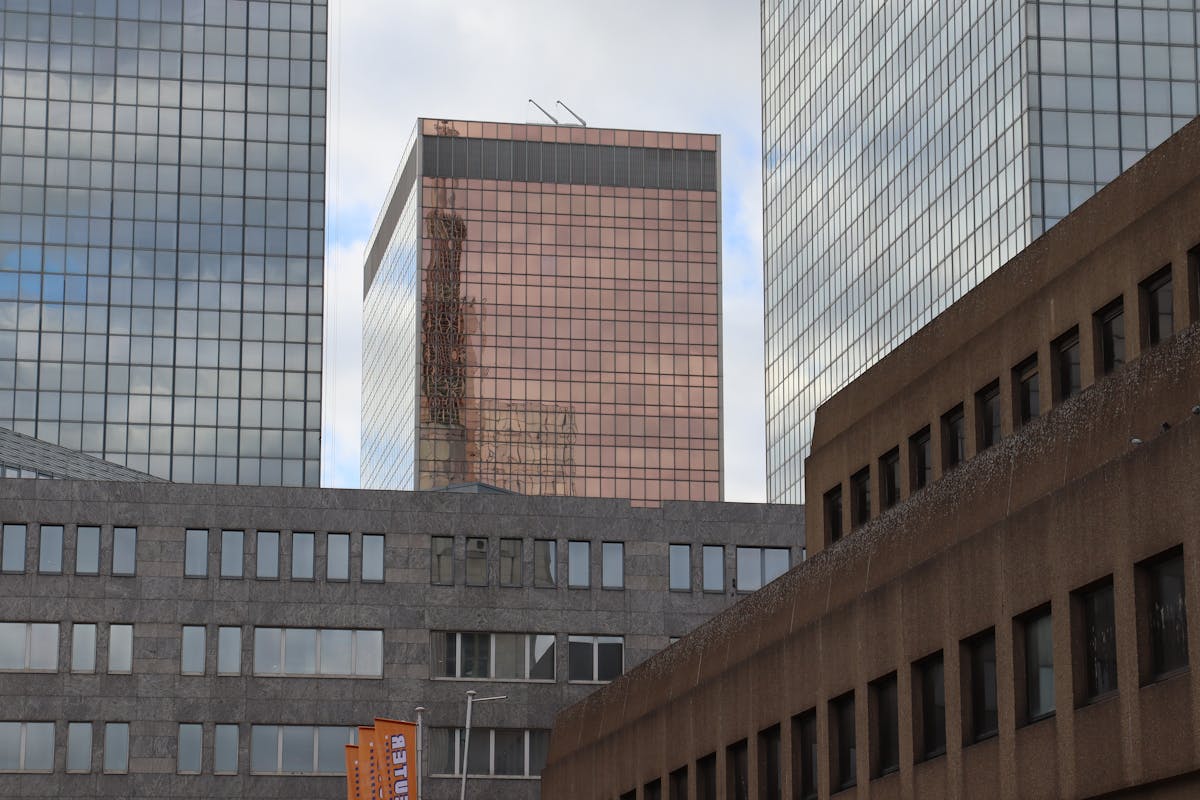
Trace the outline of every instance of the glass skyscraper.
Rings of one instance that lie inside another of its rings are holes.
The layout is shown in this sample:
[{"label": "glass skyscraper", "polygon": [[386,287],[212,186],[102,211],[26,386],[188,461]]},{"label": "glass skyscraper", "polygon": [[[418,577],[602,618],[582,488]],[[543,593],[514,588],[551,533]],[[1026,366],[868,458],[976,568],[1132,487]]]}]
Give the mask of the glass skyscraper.
[{"label": "glass skyscraper", "polygon": [[638,502],[721,499],[719,351],[720,251],[718,136],[709,135],[421,119],[368,247],[364,275],[362,483],[364,488],[429,489],[476,480],[525,494],[629,498]]},{"label": "glass skyscraper", "polygon": [[0,0],[0,426],[173,481],[305,485],[319,483],[327,16],[326,0]]},{"label": "glass skyscraper", "polygon": [[803,501],[803,460],[810,448],[815,408],[1197,114],[1197,5],[1195,0],[1112,0],[1104,3],[926,0],[904,3],[866,4],[841,0],[766,0],[762,3],[767,431],[767,495],[771,501]]}]

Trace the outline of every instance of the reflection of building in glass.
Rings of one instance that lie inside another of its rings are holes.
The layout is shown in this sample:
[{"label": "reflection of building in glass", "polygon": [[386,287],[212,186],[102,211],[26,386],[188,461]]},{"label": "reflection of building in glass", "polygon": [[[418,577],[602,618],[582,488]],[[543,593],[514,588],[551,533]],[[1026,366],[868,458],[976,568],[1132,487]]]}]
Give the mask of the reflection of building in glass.
[{"label": "reflection of building in glass", "polygon": [[178,482],[316,485],[319,481],[323,244],[326,0],[284,3],[163,0],[159,2],[6,2],[0,24],[0,369],[0,427]]},{"label": "reflection of building in glass", "polygon": [[768,498],[796,502],[803,500],[803,461],[810,449],[815,408],[1198,113],[1195,5],[1132,0],[1101,6],[1012,0],[981,4],[905,3],[880,6],[835,0],[798,3],[769,2],[763,6],[764,199]]},{"label": "reflection of building in glass", "polygon": [[477,479],[521,493],[623,497],[641,501],[720,499],[719,355],[719,210],[717,137],[570,127],[420,120],[368,248],[365,270],[362,486],[372,488],[433,488]]}]

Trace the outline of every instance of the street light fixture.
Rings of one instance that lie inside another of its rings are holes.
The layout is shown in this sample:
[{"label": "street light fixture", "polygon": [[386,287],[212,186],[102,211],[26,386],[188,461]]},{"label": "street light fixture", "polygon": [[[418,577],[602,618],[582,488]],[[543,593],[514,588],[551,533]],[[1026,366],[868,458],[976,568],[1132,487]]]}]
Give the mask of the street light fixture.
[{"label": "street light fixture", "polygon": [[507,699],[507,695],[480,698],[476,698],[477,691],[473,690],[466,691],[467,700],[462,761],[462,770],[460,790],[460,800],[465,800],[466,796],[467,769],[470,734],[472,721],[472,712],[473,704]]}]

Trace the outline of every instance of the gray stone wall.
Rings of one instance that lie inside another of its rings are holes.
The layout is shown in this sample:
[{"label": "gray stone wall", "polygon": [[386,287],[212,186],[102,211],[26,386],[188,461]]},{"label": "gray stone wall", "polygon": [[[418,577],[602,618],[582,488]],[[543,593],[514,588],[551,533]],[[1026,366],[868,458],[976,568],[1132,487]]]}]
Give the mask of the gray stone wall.
[{"label": "gray stone wall", "polygon": [[[735,545],[789,547],[793,565],[803,556],[803,512],[801,507],[722,503],[669,503],[660,508],[634,508],[626,501],[484,495],[21,480],[0,480],[0,522],[27,524],[25,573],[0,574],[0,622],[59,622],[59,670],[52,674],[0,672],[0,721],[56,722],[55,762],[51,774],[0,774],[0,797],[342,798],[344,777],[251,775],[251,724],[351,726],[370,723],[374,716],[412,718],[416,706],[427,707],[426,723],[434,728],[462,726],[466,690],[509,698],[475,707],[474,727],[549,729],[558,710],[586,696],[596,685],[567,682],[568,634],[624,635],[627,670],[735,601]],[[383,679],[254,677],[254,626],[379,629],[384,631]],[[556,681],[548,682],[431,679],[430,631],[550,632],[556,635]],[[129,774],[113,775],[102,772],[104,722],[130,723]],[[102,525],[101,575],[73,575],[75,530],[80,525]],[[38,524],[65,524],[64,575],[38,575]],[[96,674],[71,674],[71,623],[99,623]],[[537,779],[472,777],[468,792],[477,798],[537,798]],[[93,721],[92,772],[67,774],[67,722]],[[135,624],[133,674],[107,674],[108,625]],[[201,775],[177,775],[177,735],[180,722],[204,725]],[[214,775],[214,724],[240,725],[238,775]],[[463,556],[466,536],[489,537],[489,586],[464,586]],[[524,539],[524,586],[498,586],[498,549],[500,537]],[[242,675],[217,676],[217,628],[223,624],[242,628]],[[205,675],[181,675],[181,626],[207,625]],[[137,575],[111,576],[113,526],[137,527]],[[430,536],[455,536],[455,584],[430,585]],[[209,529],[208,578],[184,578],[184,531],[191,528]],[[351,533],[350,581],[326,581],[325,533]],[[280,579],[256,579],[255,533],[259,530],[280,530]],[[701,543],[725,545],[725,592],[700,592]],[[567,540],[591,540],[591,589],[567,589]],[[316,532],[314,581],[292,580],[290,532]],[[693,591],[668,591],[668,544],[692,543]],[[385,533],[385,583],[360,581],[363,533]],[[219,578],[222,529],[245,530],[243,578]],[[533,539],[557,540],[557,587],[533,587]],[[602,541],[624,541],[624,589],[601,589],[600,554]],[[458,779],[429,778],[425,798],[457,798]]]}]

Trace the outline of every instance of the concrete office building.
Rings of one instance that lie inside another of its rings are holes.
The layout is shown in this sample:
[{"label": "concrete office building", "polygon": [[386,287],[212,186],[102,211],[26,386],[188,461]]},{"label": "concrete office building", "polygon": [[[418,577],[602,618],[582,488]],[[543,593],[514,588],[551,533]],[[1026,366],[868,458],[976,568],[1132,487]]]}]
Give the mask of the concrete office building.
[{"label": "concrete office building", "polygon": [[820,408],[806,475],[811,503],[806,518],[810,560],[557,718],[543,781],[545,797],[596,798],[858,798],[1148,798],[1180,800],[1200,794],[1200,672],[1191,668],[1200,658],[1200,524],[1200,232],[1200,122],[1194,122],[1142,160]]},{"label": "concrete office building", "polygon": [[327,9],[325,0],[163,0],[142,3],[123,0],[3,0],[0,11],[0,426],[176,482],[317,485],[319,481]]},{"label": "concrete office building", "polygon": [[1103,5],[1015,0],[975,4],[930,0],[881,6],[841,0],[770,0],[762,4],[767,430],[768,499],[774,502],[803,501],[803,462],[812,447],[814,413],[821,404],[1197,114],[1197,7],[1194,1],[1124,0]]},{"label": "concrete office building", "polygon": [[341,798],[346,795],[342,746],[377,715],[412,719],[417,705],[427,707],[426,799],[458,797],[459,744],[467,690],[508,699],[475,707],[469,758],[472,797],[534,800],[555,713],[649,656],[803,558],[803,511],[793,506],[668,502],[657,508],[635,508],[627,501],[445,492],[397,492],[17,479],[2,479],[0,494],[0,796],[26,798]]},{"label": "concrete office building", "polygon": [[638,502],[721,499],[720,360],[720,213],[718,136],[708,135],[420,119],[369,243],[364,267],[362,485],[367,488],[428,489],[477,480],[524,494],[630,498]]}]

